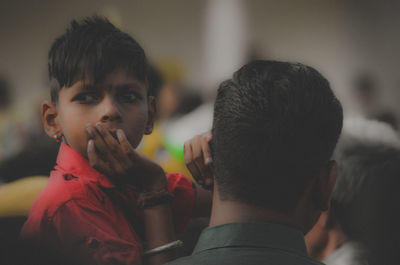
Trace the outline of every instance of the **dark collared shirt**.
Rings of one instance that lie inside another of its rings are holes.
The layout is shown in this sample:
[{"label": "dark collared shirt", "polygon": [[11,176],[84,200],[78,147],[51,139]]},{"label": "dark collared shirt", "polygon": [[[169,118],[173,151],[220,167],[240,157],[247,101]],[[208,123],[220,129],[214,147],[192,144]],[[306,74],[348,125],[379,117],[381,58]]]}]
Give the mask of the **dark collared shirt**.
[{"label": "dark collared shirt", "polygon": [[233,265],[239,264],[252,265],[260,264],[283,265],[308,265],[313,264],[320,265],[322,264],[309,258],[307,254],[303,233],[299,230],[286,226],[276,224],[256,223],[231,223],[207,228],[202,233],[192,255],[187,257],[181,258],[175,261],[168,263],[168,265],[189,265],[193,264],[198,265],[222,265],[226,264]]},{"label": "dark collared shirt", "polygon": [[[55,169],[51,174],[47,185],[31,207],[28,220],[24,225],[21,234],[22,238],[29,239],[60,248],[80,260],[82,264],[141,264],[143,250],[141,232],[144,226],[141,221],[142,211],[136,207],[136,203],[138,194],[133,186],[115,186],[108,178],[92,168],[87,160],[66,144],[62,143],[59,152]],[[169,191],[175,195],[174,199],[171,204],[176,229],[181,232],[190,219],[194,207],[195,193],[191,181],[181,174],[167,174],[168,185]]]}]

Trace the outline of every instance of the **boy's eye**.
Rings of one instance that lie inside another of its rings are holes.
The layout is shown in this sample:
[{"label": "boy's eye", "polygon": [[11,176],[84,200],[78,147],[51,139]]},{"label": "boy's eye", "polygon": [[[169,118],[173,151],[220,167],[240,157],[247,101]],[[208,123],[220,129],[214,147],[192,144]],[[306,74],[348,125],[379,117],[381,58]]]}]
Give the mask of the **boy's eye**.
[{"label": "boy's eye", "polygon": [[74,96],[73,101],[76,101],[83,104],[88,104],[98,102],[101,98],[101,96],[99,94],[95,93],[80,93],[82,94],[78,94],[75,98]]},{"label": "boy's eye", "polygon": [[119,99],[121,102],[130,103],[131,103],[139,99],[139,96],[135,93],[131,91],[127,91],[125,92],[124,92],[119,95]]}]

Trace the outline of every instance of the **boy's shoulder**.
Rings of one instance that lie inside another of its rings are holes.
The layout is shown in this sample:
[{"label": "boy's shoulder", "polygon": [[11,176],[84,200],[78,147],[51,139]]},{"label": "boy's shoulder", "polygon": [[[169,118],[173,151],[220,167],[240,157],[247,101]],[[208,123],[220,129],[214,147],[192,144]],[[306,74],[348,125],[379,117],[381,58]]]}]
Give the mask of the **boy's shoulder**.
[{"label": "boy's shoulder", "polygon": [[42,228],[46,230],[47,224],[50,224],[56,215],[65,206],[72,203],[86,201],[84,202],[94,204],[97,202],[93,200],[95,191],[93,191],[85,184],[84,179],[80,178],[55,170],[51,172],[51,173],[47,184],[36,199],[30,209],[28,218],[22,229],[21,234],[22,238],[38,238],[42,232]]},{"label": "boy's shoulder", "polygon": [[[67,203],[81,201],[102,207],[104,198],[107,195],[102,187],[107,187],[107,182],[97,182],[82,176],[76,176],[57,170],[52,171],[48,182],[46,186],[39,195],[32,206],[29,215],[45,215],[50,218],[63,206]],[[187,197],[194,197],[194,190],[191,182],[187,177],[182,174],[167,174],[168,185],[170,191],[179,197],[180,193],[188,193]]]},{"label": "boy's shoulder", "polygon": [[94,195],[95,190],[88,187],[83,178],[76,177],[70,174],[65,174],[59,171],[55,170],[51,172],[48,184],[46,186],[39,195],[36,200],[32,206],[30,212],[30,216],[35,212],[43,215],[44,214],[48,217],[53,216],[56,211],[62,206],[67,203],[71,201],[82,200],[86,200],[90,201]]}]

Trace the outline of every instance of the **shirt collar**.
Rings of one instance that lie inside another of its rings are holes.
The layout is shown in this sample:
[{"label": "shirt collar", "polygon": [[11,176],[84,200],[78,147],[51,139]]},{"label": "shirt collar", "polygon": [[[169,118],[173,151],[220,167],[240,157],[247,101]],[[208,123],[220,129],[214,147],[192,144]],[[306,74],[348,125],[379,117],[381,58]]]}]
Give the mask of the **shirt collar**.
[{"label": "shirt collar", "polygon": [[304,256],[308,256],[302,231],[284,225],[265,223],[229,223],[204,229],[194,250],[193,254],[212,249],[224,247],[244,246],[251,247],[265,247],[284,250],[297,253]]},{"label": "shirt collar", "polygon": [[63,142],[62,142],[58,153],[56,169],[66,174],[70,174],[76,177],[85,179],[92,182],[97,182],[101,186],[105,188],[115,188],[114,184],[110,182],[108,178],[97,171],[90,165],[89,161],[82,156],[69,146]]}]

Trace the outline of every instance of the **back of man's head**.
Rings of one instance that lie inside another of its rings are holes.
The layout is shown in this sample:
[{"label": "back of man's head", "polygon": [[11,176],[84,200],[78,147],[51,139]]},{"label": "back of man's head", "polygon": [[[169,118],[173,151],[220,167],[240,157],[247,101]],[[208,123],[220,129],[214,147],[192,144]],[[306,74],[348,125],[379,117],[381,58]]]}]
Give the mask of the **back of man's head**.
[{"label": "back of man's head", "polygon": [[222,83],[219,88],[214,111],[212,148],[215,174],[221,200],[237,201],[268,208],[279,212],[288,213],[293,211],[312,178],[318,174],[328,164],[342,127],[342,106],[333,93],[327,80],[316,70],[303,64],[271,61],[254,61],[244,66],[234,74],[233,78]]}]

